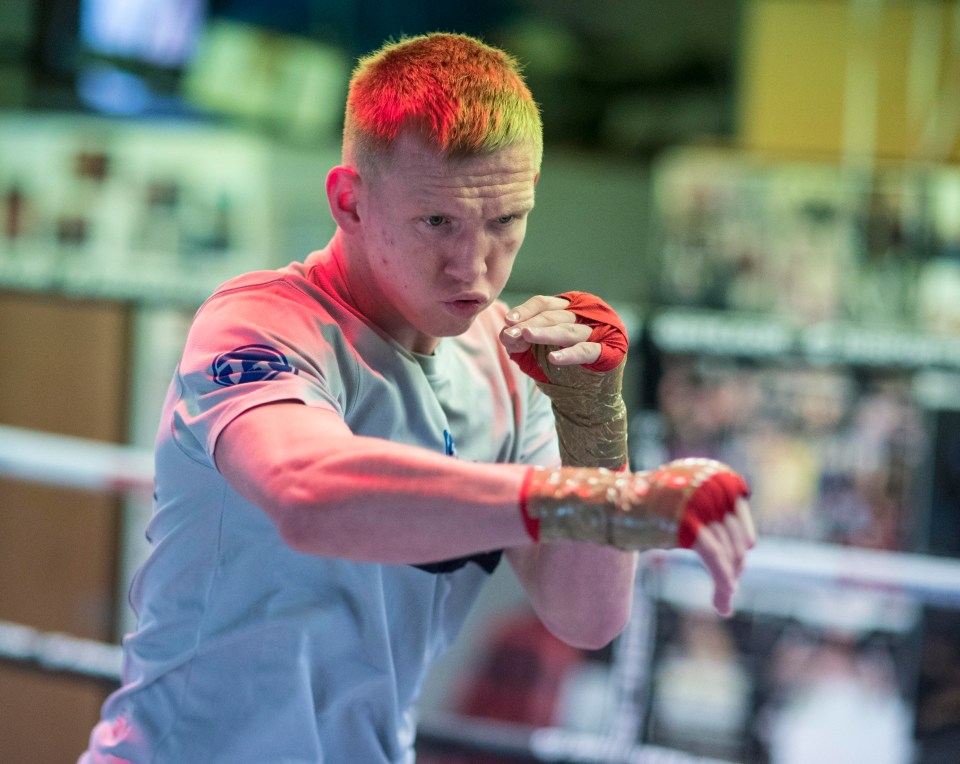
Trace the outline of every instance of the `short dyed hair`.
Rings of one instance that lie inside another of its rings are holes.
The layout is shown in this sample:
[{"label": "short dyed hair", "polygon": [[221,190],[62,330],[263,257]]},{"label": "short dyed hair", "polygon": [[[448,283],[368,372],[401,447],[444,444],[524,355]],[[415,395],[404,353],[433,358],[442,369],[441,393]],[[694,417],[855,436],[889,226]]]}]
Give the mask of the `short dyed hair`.
[{"label": "short dyed hair", "polygon": [[416,130],[448,157],[484,154],[528,142],[535,152],[538,167],[542,156],[543,138],[540,112],[524,80],[519,62],[511,54],[463,34],[433,33],[388,42],[378,50],[360,59],[351,77],[344,124],[344,157],[362,172],[377,168],[388,156],[395,140],[406,127]]}]

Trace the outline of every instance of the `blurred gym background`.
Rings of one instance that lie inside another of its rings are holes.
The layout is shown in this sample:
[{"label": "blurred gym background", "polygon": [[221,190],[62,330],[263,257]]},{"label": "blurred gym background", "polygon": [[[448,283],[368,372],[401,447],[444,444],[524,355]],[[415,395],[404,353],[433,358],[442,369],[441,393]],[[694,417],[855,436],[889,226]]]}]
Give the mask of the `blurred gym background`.
[{"label": "blurred gym background", "polygon": [[151,446],[161,402],[193,311],[219,282],[245,270],[282,265],[324,245],[333,228],[322,190],[326,170],[337,161],[345,85],[355,59],[387,38],[436,30],[471,32],[518,55],[545,118],[546,150],[535,214],[508,290],[516,298],[577,288],[599,293],[623,311],[633,336],[627,379],[634,469],[691,453],[722,458],[748,474],[763,541],[750,563],[734,619],[712,617],[703,572],[683,554],[645,557],[634,620],[610,649],[586,655],[557,643],[532,620],[508,571],[498,570],[460,641],[427,685],[422,704],[419,760],[428,764],[518,761],[856,763],[955,762],[960,745],[960,166],[960,2],[953,0],[499,0],[452,3],[402,0],[6,0],[0,6],[0,577],[0,762],[74,762],[116,678],[119,640],[135,623],[124,592],[145,551]]}]

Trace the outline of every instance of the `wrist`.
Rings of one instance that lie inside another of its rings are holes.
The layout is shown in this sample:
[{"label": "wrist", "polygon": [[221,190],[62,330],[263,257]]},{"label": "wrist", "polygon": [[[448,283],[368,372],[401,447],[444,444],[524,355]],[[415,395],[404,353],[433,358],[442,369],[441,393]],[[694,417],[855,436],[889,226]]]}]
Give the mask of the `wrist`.
[{"label": "wrist", "polygon": [[561,459],[563,466],[604,468],[615,471],[623,469],[628,462],[627,413],[622,397],[618,394],[615,398],[573,401],[576,405],[564,405],[565,398],[554,398],[552,405]]},{"label": "wrist", "polygon": [[571,467],[548,468],[536,467],[531,469],[525,482],[522,505],[523,515],[537,526],[537,538],[543,542],[569,541],[584,542],[632,550],[672,547],[676,545],[677,529],[676,518],[648,511],[648,496],[653,488],[646,473]]},{"label": "wrist", "polygon": [[548,346],[538,346],[533,349],[541,363],[549,368],[550,382],[537,382],[538,386],[551,400],[559,443],[562,464],[570,466],[600,467],[615,470],[627,463],[627,411],[622,395],[623,364],[611,371],[605,372],[590,371],[578,366],[547,366],[546,354],[552,349]]}]

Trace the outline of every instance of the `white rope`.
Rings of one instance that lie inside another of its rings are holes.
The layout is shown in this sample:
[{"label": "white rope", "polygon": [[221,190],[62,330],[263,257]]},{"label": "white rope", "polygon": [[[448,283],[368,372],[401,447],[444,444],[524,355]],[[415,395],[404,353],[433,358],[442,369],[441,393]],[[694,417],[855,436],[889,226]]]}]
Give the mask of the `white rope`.
[{"label": "white rope", "polygon": [[148,496],[152,491],[153,457],[150,451],[93,440],[0,425],[0,474],[27,481],[112,493],[130,492],[145,492]]},{"label": "white rope", "polygon": [[[906,594],[926,603],[960,607],[960,560],[909,553],[884,551],[783,539],[764,538],[748,556],[742,583],[747,584],[752,580],[768,581],[778,579],[794,585],[820,583],[847,588],[857,588]],[[691,551],[652,551],[643,556],[646,566],[669,568],[700,565],[699,559]]]},{"label": "white rope", "polygon": [[[960,606],[960,561],[917,554],[872,550],[793,540],[763,538],[749,556],[745,577],[782,577],[795,583],[807,581],[897,590],[927,602]],[[152,492],[153,458],[148,450],[87,439],[46,433],[0,425],[0,474],[35,482],[111,492]],[[700,564],[694,554],[681,551],[657,552],[644,555],[645,563],[659,568]]]},{"label": "white rope", "polygon": [[60,633],[44,632],[16,623],[0,620],[0,658],[27,664],[35,664],[50,671],[61,671],[82,676],[105,679],[116,682],[120,681],[122,651],[120,646],[76,637]]}]

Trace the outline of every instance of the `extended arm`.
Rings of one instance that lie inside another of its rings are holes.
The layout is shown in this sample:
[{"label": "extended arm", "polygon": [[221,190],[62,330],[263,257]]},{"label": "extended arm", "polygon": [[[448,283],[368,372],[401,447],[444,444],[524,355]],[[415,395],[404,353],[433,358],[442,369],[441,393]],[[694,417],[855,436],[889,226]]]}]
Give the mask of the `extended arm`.
[{"label": "extended arm", "polygon": [[[391,563],[426,563],[505,548],[543,621],[560,637],[582,647],[600,647],[618,634],[629,614],[636,556],[602,544],[628,549],[648,549],[647,536],[635,532],[655,510],[665,513],[667,524],[692,514],[686,509],[703,503],[690,499],[688,489],[671,481],[684,471],[668,467],[648,502],[646,476],[632,476],[615,491],[592,496],[554,491],[553,476],[563,477],[562,486],[594,485],[621,474],[593,468],[566,473],[508,464],[476,464],[381,439],[356,436],[336,414],[295,402],[263,404],[238,416],[219,435],[214,454],[218,468],[234,489],[269,514],[289,546],[309,554]],[[715,518],[707,512],[700,525],[692,525],[695,546],[718,582],[718,610],[729,609],[729,599],[746,547],[753,543],[748,534],[728,532],[739,520],[724,509],[734,503],[726,496]],[[565,522],[571,514],[619,518],[624,507],[636,521],[604,524],[601,535],[582,535],[578,525]],[[580,355],[586,341],[567,342],[568,359],[574,364],[591,363]],[[532,544],[527,524],[532,518],[543,527],[545,544]],[[667,547],[676,545],[676,538],[663,541]],[[690,486],[700,479],[693,473]]]},{"label": "extended arm", "polygon": [[[628,614],[635,556],[615,550],[580,544],[531,544],[519,510],[522,484],[530,468],[522,465],[477,464],[384,440],[355,436],[337,415],[292,401],[259,406],[239,416],[221,432],[214,454],[219,470],[235,490],[270,515],[288,545],[304,553],[365,561],[420,564],[503,548],[531,591],[531,597],[545,623],[560,636],[581,647],[600,647],[618,634]],[[597,589],[590,582],[599,569],[603,574],[611,607],[599,607]],[[563,575],[551,580],[549,572],[563,570]],[[598,606],[581,610],[584,601]],[[546,571],[545,578],[533,571]]]},{"label": "extended arm", "polygon": [[286,542],[297,550],[311,554],[377,562],[418,564],[463,556],[519,544],[528,539],[517,506],[526,466],[476,464],[380,439],[355,436],[336,414],[294,402],[281,402],[250,409],[228,425],[220,435],[214,452],[218,469],[237,492],[265,511],[274,521]]}]

